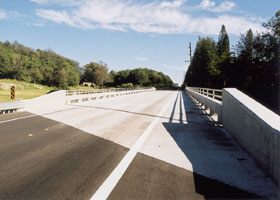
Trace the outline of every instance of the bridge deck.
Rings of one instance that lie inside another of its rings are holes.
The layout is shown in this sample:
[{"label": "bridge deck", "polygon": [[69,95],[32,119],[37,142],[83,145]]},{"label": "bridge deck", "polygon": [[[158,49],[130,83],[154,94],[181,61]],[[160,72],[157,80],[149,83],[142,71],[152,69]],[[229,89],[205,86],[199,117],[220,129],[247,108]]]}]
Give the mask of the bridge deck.
[{"label": "bridge deck", "polygon": [[105,180],[109,179],[111,173],[139,142],[143,135],[147,136],[142,145],[138,145],[137,153],[112,190],[108,191],[109,199],[196,199],[219,198],[243,198],[276,197],[277,189],[270,179],[257,167],[255,163],[228,135],[222,127],[210,119],[203,109],[184,93],[172,91],[157,91],[92,102],[86,102],[49,111],[45,108],[34,110],[30,113],[22,113],[0,116],[0,199],[89,199],[98,191]]}]

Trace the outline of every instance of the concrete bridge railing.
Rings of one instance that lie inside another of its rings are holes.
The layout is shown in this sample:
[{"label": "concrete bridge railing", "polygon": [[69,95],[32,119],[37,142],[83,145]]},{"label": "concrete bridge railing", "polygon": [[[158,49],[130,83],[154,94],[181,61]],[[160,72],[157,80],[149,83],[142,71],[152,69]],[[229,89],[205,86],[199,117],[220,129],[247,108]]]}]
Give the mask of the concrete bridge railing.
[{"label": "concrete bridge railing", "polygon": [[66,91],[65,103],[68,104],[76,103],[81,102],[89,101],[115,97],[120,96],[132,94],[135,94],[143,92],[152,91],[156,89],[154,88],[112,88],[108,89],[103,89],[83,90],[70,90]]},{"label": "concrete bridge railing", "polygon": [[203,104],[210,108],[211,112],[220,115],[218,118],[224,127],[239,144],[243,147],[276,182],[280,186],[280,116],[276,114],[256,101],[235,88],[231,88],[223,89],[222,94],[222,99],[220,102],[200,93],[192,88],[187,88],[187,92]]},{"label": "concrete bridge railing", "polygon": [[62,90],[50,93],[33,99],[27,100],[23,100],[24,108],[21,109],[24,110],[34,109],[38,108],[39,109],[43,107],[48,108],[54,108],[59,106],[63,106],[69,104],[95,100],[99,100],[109,98],[126,95],[133,94],[155,90],[155,88],[121,88],[123,89],[117,88],[119,89],[105,89],[93,90],[95,89],[89,90]]},{"label": "concrete bridge railing", "polygon": [[190,94],[201,103],[202,103],[206,110],[208,110],[209,114],[210,114],[216,118],[218,122],[222,122],[222,100],[221,102],[222,96],[222,90],[213,89],[205,88],[190,88],[190,87],[186,89],[189,94]]},{"label": "concrete bridge railing", "polygon": [[13,101],[9,102],[0,102],[0,114],[11,113],[17,111],[15,110],[21,109],[25,107],[25,103],[22,101]]}]

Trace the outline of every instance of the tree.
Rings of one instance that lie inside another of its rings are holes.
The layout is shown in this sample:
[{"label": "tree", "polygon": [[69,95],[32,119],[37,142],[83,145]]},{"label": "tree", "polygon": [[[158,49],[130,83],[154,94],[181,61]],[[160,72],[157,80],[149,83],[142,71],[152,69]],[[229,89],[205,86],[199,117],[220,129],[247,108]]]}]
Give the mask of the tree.
[{"label": "tree", "polygon": [[67,73],[65,69],[66,68],[63,68],[59,69],[57,74],[57,78],[56,78],[58,82],[58,86],[63,89],[67,89],[68,83],[68,78]]},{"label": "tree", "polygon": [[149,83],[149,78],[148,71],[144,69],[139,68],[135,70],[133,70],[133,77],[135,81],[136,84],[143,85],[148,85]]},{"label": "tree", "polygon": [[91,62],[91,63],[84,66],[83,71],[84,69],[83,76],[82,80],[85,81],[93,82],[99,86],[101,86],[103,89],[104,84],[109,78],[108,68],[97,63],[93,62]]},{"label": "tree", "polygon": [[217,45],[217,54],[220,60],[221,59],[222,61],[228,59],[230,55],[230,45],[229,38],[226,31],[225,25],[222,25],[222,26],[218,40]]},{"label": "tree", "polygon": [[253,77],[252,75],[254,70],[256,69],[254,60],[255,60],[256,55],[254,55],[255,47],[257,40],[255,40],[253,33],[251,29],[249,29],[246,34],[242,34],[236,46],[237,56],[237,60],[238,64],[236,65],[237,69],[237,72],[236,77],[238,77],[239,81],[236,81],[236,86],[240,88],[240,89],[244,89],[250,87],[251,83],[252,83]]},{"label": "tree", "polygon": [[158,72],[150,69],[144,68],[136,68],[138,69],[128,70],[124,70],[117,72],[111,71],[110,75],[111,74],[113,78],[114,84],[112,85],[119,86],[138,86],[136,85],[148,86],[161,87],[168,88],[173,87],[173,83],[169,76],[166,75],[161,72]]},{"label": "tree", "polygon": [[199,38],[198,42],[197,42],[193,57],[188,71],[186,75],[185,82],[187,82],[189,86],[204,87],[215,87],[215,84],[214,77],[220,74],[220,70],[217,67],[217,59],[216,44],[214,40],[211,38],[207,37],[205,38]]},{"label": "tree", "polygon": [[217,58],[218,56],[217,63],[217,73],[214,75],[218,75],[215,77],[220,81],[222,82],[217,85],[219,87],[223,86],[224,87],[225,87],[228,80],[227,78],[229,73],[230,73],[230,45],[229,38],[227,34],[226,29],[224,25],[222,25],[216,48],[217,48]]},{"label": "tree", "polygon": [[263,24],[263,26],[272,31],[272,33],[274,36],[279,38],[280,36],[280,9],[277,13],[276,11],[275,17],[272,17],[268,22]]}]

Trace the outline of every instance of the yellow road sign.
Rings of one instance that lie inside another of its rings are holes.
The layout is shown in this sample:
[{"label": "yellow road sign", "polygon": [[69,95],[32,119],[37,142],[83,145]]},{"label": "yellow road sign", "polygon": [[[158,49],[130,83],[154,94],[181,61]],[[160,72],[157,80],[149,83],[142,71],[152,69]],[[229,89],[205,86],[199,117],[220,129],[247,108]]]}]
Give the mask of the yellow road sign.
[{"label": "yellow road sign", "polygon": [[11,86],[11,99],[13,99],[14,101],[15,97],[15,86]]}]

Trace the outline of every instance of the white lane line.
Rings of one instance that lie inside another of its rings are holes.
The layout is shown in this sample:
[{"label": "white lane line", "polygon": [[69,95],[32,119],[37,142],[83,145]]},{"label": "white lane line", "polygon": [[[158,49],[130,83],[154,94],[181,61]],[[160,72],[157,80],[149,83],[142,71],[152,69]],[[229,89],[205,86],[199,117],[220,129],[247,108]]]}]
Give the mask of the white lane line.
[{"label": "white lane line", "polygon": [[18,120],[23,119],[29,118],[37,116],[38,115],[28,115],[30,116],[21,117],[13,119],[2,121],[0,121],[0,124],[4,123]]},{"label": "white lane line", "polygon": [[34,114],[23,117],[16,118],[8,120],[2,121],[0,121],[0,124],[9,122],[19,120],[33,117],[37,116],[41,116],[50,115],[58,112],[69,111],[67,110],[77,109],[75,108],[68,108],[70,109],[65,109],[52,112],[43,113],[39,114]]},{"label": "white lane line", "polygon": [[145,141],[149,136],[151,132],[168,107],[169,107],[170,103],[174,101],[174,97],[172,97],[167,103],[161,111],[158,116],[152,122],[144,132],[125,156],[118,165],[112,172],[109,176],[103,183],[91,198],[91,200],[100,200],[107,199],[110,194],[113,190],[119,181],[138,152],[144,143]]}]

